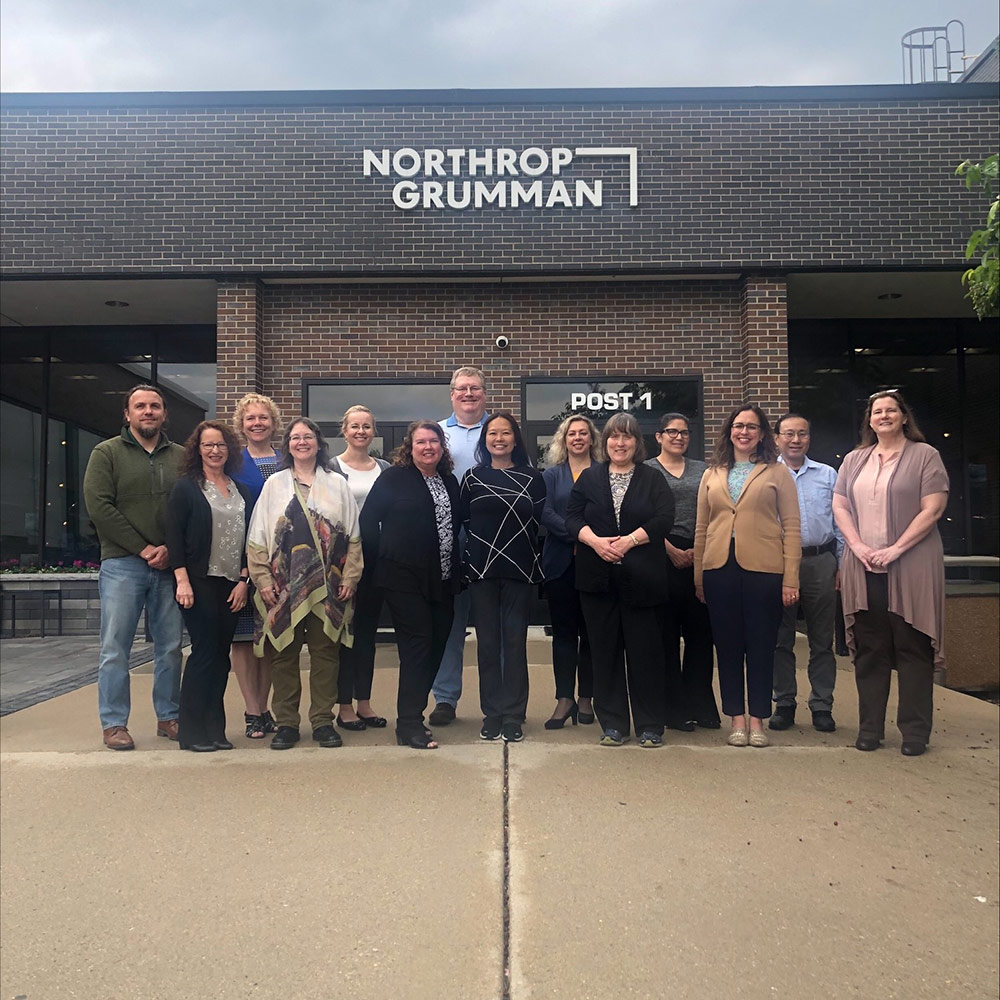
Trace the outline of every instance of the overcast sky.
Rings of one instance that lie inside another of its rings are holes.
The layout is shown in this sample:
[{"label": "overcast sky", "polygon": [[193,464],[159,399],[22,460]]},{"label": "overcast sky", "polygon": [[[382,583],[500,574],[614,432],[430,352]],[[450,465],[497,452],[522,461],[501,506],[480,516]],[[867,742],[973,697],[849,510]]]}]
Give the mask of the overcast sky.
[{"label": "overcast sky", "polygon": [[805,85],[902,82],[900,38],[909,29],[960,19],[964,22],[967,54],[977,54],[998,34],[997,0],[687,0],[155,0],[0,0],[0,89],[7,91],[136,91],[522,87]]}]

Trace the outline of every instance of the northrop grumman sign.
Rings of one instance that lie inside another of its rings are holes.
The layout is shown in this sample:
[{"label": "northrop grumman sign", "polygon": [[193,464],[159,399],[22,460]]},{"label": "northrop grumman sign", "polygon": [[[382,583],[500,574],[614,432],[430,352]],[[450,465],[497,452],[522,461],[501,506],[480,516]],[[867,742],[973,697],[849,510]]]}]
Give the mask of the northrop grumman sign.
[{"label": "northrop grumman sign", "polygon": [[[363,171],[365,177],[377,176],[397,179],[392,189],[392,201],[399,209],[478,209],[485,208],[516,209],[520,207],[578,209],[604,206],[604,179],[598,175],[602,164],[613,158],[626,158],[628,162],[628,205],[635,207],[637,203],[637,147],[609,147],[543,148],[534,146],[519,150],[508,148],[412,148],[363,150]],[[593,171],[588,178],[562,178],[561,173],[577,160],[584,160]]]}]

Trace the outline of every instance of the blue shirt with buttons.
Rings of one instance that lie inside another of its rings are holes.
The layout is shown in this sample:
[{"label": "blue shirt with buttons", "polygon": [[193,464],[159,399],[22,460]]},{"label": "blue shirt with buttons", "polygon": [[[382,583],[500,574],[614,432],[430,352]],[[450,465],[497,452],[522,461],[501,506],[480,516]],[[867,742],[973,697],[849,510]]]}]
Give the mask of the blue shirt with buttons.
[{"label": "blue shirt with buttons", "polygon": [[833,468],[805,457],[802,466],[798,469],[791,468],[780,455],[778,461],[786,466],[796,485],[800,510],[802,547],[821,547],[835,540],[838,563],[844,550],[844,540],[834,521],[832,501],[837,474]]},{"label": "blue shirt with buttons", "polygon": [[477,424],[467,427],[459,423],[454,411],[447,419],[439,422],[445,433],[447,443],[454,465],[454,474],[459,483],[467,471],[476,465],[475,454],[481,434],[483,422],[488,419],[489,414],[485,412]]}]

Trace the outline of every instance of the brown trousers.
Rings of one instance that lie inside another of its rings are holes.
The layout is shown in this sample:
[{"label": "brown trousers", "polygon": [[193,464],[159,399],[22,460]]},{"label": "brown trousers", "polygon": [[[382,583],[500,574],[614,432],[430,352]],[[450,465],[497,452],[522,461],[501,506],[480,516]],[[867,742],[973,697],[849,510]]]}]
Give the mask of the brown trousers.
[{"label": "brown trousers", "polygon": [[309,719],[313,728],[333,724],[333,713],[338,693],[339,647],[323,632],[323,624],[317,615],[310,613],[296,626],[292,642],[282,651],[272,650],[272,705],[277,725],[299,728],[299,708],[301,696],[300,652],[304,643],[308,645],[310,656],[310,671],[309,675],[310,697]]},{"label": "brown trousers", "polygon": [[866,573],[869,611],[857,611],[854,622],[855,658],[855,676],[859,698],[859,736],[884,739],[885,719],[892,669],[896,668],[898,679],[898,704],[897,725],[904,741],[929,742],[933,719],[933,650],[930,637],[911,626],[901,617],[888,610],[888,578],[886,574]]}]

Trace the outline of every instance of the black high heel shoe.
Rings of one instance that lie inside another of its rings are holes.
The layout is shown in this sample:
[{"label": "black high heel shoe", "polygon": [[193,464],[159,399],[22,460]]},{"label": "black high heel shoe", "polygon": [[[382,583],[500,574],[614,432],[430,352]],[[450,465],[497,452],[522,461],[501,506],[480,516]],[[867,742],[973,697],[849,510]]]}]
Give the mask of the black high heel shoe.
[{"label": "black high heel shoe", "polygon": [[414,734],[408,736],[396,733],[397,745],[419,750],[433,750],[439,748],[429,731],[425,730],[422,733]]},{"label": "black high heel shoe", "polygon": [[574,701],[566,715],[560,718],[550,718],[544,724],[545,730],[558,730],[563,728],[568,718],[572,720],[572,725],[576,726],[578,721],[579,711],[578,704]]},{"label": "black high heel shoe", "polygon": [[581,725],[592,725],[596,720],[594,712],[587,713],[578,710],[578,720]]}]

